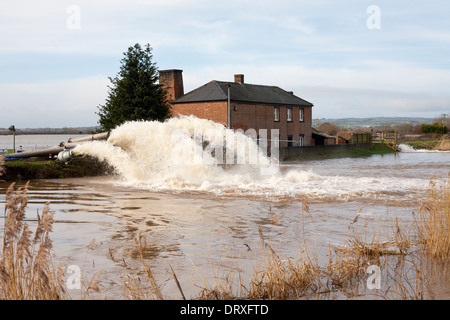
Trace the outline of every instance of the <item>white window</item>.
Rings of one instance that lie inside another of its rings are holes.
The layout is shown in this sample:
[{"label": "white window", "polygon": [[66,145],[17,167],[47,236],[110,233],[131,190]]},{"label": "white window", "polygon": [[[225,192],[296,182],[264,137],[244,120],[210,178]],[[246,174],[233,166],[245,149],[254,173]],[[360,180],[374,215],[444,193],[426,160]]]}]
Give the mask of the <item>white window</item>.
[{"label": "white window", "polygon": [[304,135],[303,134],[299,135],[298,147],[299,146],[303,146],[304,144]]},{"label": "white window", "polygon": [[304,109],[300,108],[299,113],[299,121],[302,122],[304,121]]},{"label": "white window", "polygon": [[274,111],[274,121],[280,121],[280,110],[278,106],[275,106]]},{"label": "white window", "polygon": [[292,121],[292,107],[288,107],[287,110],[287,119],[288,123],[290,121]]}]

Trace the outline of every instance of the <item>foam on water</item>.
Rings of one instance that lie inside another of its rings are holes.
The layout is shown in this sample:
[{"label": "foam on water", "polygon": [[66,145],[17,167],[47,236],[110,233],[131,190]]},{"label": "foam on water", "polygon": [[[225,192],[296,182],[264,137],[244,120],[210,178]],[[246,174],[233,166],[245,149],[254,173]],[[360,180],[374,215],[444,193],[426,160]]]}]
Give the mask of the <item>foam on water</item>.
[{"label": "foam on water", "polygon": [[[419,189],[426,187],[427,181],[412,178],[404,179],[389,177],[340,176],[320,175],[310,170],[274,168],[272,159],[267,156],[264,151],[259,149],[255,141],[241,133],[230,130],[219,124],[189,116],[191,117],[172,118],[163,123],[146,121],[125,123],[112,131],[108,141],[95,141],[82,144],[75,148],[74,154],[89,154],[107,162],[115,167],[125,185],[157,191],[170,192],[195,192],[210,193],[220,196],[232,196],[261,197],[269,199],[308,197],[319,199],[349,200],[355,197],[370,198],[387,198],[391,195],[407,195]],[[216,155],[224,150],[225,157],[233,156],[234,166],[221,166],[220,158]],[[245,146],[245,161],[238,162],[238,148]],[[222,147],[224,140],[233,142]]]},{"label": "foam on water", "polygon": [[415,149],[411,146],[404,144],[400,144],[398,147],[399,151],[402,152],[409,153],[426,152],[432,152],[432,151],[424,149]]},{"label": "foam on water", "polygon": [[441,152],[448,153],[448,151],[442,150],[438,150],[420,149],[414,149],[412,146],[404,144],[400,144],[397,148],[401,151],[399,152],[410,153],[439,153]]}]

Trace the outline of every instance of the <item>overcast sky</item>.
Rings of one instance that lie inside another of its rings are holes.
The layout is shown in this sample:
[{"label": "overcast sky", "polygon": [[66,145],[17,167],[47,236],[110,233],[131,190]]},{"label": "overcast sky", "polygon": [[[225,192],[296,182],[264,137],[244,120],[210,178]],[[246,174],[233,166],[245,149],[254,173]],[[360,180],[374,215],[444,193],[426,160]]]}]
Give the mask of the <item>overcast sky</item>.
[{"label": "overcast sky", "polygon": [[314,104],[313,118],[327,118],[391,116],[437,117],[450,112],[450,2],[446,0],[371,1],[357,0],[269,0],[248,1],[174,0],[99,0],[95,1],[69,0],[0,1],[0,127],[65,127],[98,125],[97,106],[103,104],[107,95],[108,77],[116,77],[124,51],[135,43],[150,44],[153,49],[153,59],[159,69],[183,69],[185,93],[212,80],[233,81],[234,74],[243,73],[247,83],[279,86]]}]

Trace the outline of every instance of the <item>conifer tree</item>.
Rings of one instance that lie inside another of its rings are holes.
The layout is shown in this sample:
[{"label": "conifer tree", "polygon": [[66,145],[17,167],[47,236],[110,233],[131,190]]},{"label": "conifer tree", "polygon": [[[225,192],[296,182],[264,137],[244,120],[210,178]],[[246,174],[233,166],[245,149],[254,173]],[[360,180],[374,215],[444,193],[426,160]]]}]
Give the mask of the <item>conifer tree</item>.
[{"label": "conifer tree", "polygon": [[101,126],[102,131],[107,131],[127,121],[144,120],[152,120],[163,121],[169,117],[171,112],[166,90],[158,84],[159,75],[156,64],[152,62],[152,48],[148,43],[143,49],[138,43],[133,46],[129,47],[127,52],[124,53],[125,57],[121,61],[122,65],[118,74],[115,78],[109,78],[112,84],[109,88],[108,96],[105,104],[98,106],[99,112],[96,112],[100,118],[98,122]]}]

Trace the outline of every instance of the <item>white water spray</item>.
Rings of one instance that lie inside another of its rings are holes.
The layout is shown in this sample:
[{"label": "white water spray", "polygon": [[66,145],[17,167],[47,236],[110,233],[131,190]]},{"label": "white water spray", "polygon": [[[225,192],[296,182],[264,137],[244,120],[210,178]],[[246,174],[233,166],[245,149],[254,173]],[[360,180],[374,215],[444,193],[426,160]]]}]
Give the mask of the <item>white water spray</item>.
[{"label": "white water spray", "polygon": [[257,144],[253,139],[240,132],[236,132],[214,122],[191,117],[172,118],[163,123],[146,121],[132,122],[125,123],[112,131],[107,141],[94,141],[81,144],[73,150],[73,154],[88,154],[111,164],[120,175],[124,184],[134,187],[166,192],[206,192],[221,196],[261,197],[273,200],[308,196],[321,199],[328,198],[348,200],[356,195],[362,197],[374,197],[374,195],[388,195],[392,193],[403,193],[423,187],[423,181],[411,179],[402,180],[386,177],[377,178],[369,177],[322,176],[309,170],[292,169],[288,170],[280,170],[277,157],[271,158]]},{"label": "white water spray", "polygon": [[[238,174],[254,180],[269,172],[273,174],[278,172],[278,165],[270,158],[258,146],[253,139],[240,132],[234,132],[217,123],[207,120],[191,117],[172,118],[165,122],[150,121],[128,122],[118,127],[112,131],[107,141],[96,141],[79,145],[72,153],[77,154],[88,154],[96,157],[101,160],[105,160],[116,169],[123,179],[131,183],[142,183],[152,185],[164,185],[171,186],[182,185],[196,187],[208,182],[221,183],[234,180]],[[226,170],[223,165],[237,165]]]},{"label": "white water spray", "polygon": [[448,151],[438,150],[420,149],[416,149],[409,145],[405,144],[400,144],[398,147],[400,151],[400,152],[409,153],[431,153],[442,152],[446,152]]}]

